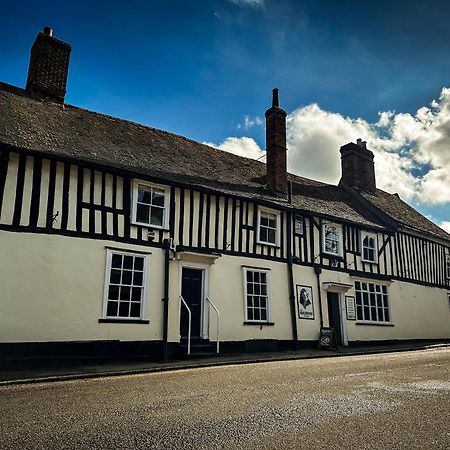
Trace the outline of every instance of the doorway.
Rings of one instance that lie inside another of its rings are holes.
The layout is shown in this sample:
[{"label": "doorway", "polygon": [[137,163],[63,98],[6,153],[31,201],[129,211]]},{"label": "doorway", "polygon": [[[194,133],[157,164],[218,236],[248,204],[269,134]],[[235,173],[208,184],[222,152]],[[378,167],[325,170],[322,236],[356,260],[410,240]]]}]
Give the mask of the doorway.
[{"label": "doorway", "polygon": [[[201,322],[202,314],[203,292],[203,284],[204,270],[192,268],[182,267],[181,294],[188,306],[191,312],[191,338],[201,338]],[[188,313],[185,307],[181,305],[180,322],[180,333],[182,338],[188,336],[188,328],[189,320]]]},{"label": "doorway", "polygon": [[336,341],[338,346],[342,346],[343,344],[341,317],[340,305],[339,298],[339,294],[335,292],[327,292],[328,314],[329,322],[329,326],[333,328],[335,333]]}]

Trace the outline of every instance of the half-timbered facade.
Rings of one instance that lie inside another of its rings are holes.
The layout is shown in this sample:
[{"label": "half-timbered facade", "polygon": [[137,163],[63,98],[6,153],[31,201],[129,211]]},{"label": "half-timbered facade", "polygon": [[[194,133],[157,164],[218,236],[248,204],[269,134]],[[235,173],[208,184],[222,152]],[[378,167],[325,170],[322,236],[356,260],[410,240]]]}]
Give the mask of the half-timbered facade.
[{"label": "half-timbered facade", "polygon": [[0,83],[0,348],[7,354],[54,354],[68,352],[96,355],[167,355],[188,343],[201,347],[220,340],[220,351],[287,348],[316,343],[322,326],[332,326],[341,345],[360,342],[450,338],[450,236],[400,199],[376,188],[373,155],[362,141],[341,146],[342,178],[338,187],[286,173],[286,114],[279,106],[275,89],[272,107],[266,112],[267,164],[226,153],[180,136],[64,104],[70,46],[56,39],[48,28],[38,35],[33,47],[26,90]]}]

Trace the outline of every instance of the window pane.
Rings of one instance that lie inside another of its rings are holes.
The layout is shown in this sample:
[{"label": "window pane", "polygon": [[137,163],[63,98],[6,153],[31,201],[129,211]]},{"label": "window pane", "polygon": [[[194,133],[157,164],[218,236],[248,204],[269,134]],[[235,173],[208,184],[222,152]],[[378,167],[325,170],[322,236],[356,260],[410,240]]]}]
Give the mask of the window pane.
[{"label": "window pane", "polygon": [[140,185],[139,184],[138,191],[138,202],[143,203],[150,204],[151,202],[151,189],[147,187]]},{"label": "window pane", "polygon": [[254,281],[255,283],[259,283],[260,281],[260,272],[254,272]]},{"label": "window pane", "polygon": [[267,308],[267,298],[265,297],[261,297],[260,300],[260,306],[264,308]]},{"label": "window pane", "polygon": [[124,270],[122,273],[122,282],[120,282],[124,285],[130,285],[132,284],[131,279],[132,281],[132,272],[127,270]]},{"label": "window pane", "polygon": [[384,312],[385,321],[390,321],[389,311],[387,307],[386,309],[385,307]]},{"label": "window pane", "polygon": [[261,320],[260,314],[260,310],[258,309],[254,309],[253,312],[254,316],[254,320]]},{"label": "window pane", "polygon": [[271,228],[276,229],[276,215],[274,218],[270,218],[269,221],[268,227],[269,226]]},{"label": "window pane", "polygon": [[141,307],[140,303],[131,303],[130,313],[130,317],[137,318],[139,318],[141,313],[140,312]]},{"label": "window pane", "polygon": [[122,255],[117,254],[113,254],[112,256],[111,263],[111,267],[114,268],[121,268],[122,262]]},{"label": "window pane", "polygon": [[247,308],[247,319],[250,320],[254,320],[253,313],[253,309],[251,308]]},{"label": "window pane", "polygon": [[120,289],[120,300],[130,300],[130,295],[131,291],[130,287],[124,286],[123,285]]},{"label": "window pane", "polygon": [[108,301],[107,306],[107,311],[106,315],[110,317],[115,317],[117,316],[118,308],[118,302]]},{"label": "window pane", "polygon": [[151,210],[151,219],[150,221],[151,225],[160,226],[164,225],[163,224],[163,219],[164,209],[157,207],[152,207]]},{"label": "window pane", "polygon": [[125,255],[123,259],[123,268],[126,269],[132,269],[133,267],[133,256],[127,255]]},{"label": "window pane", "polygon": [[137,287],[133,287],[131,292],[132,292],[131,296],[131,300],[134,301],[140,301],[141,299],[141,288]]},{"label": "window pane", "polygon": [[269,220],[267,216],[265,215],[267,214],[261,213],[260,220],[260,225],[267,227],[269,223]]},{"label": "window pane", "polygon": [[255,297],[254,300],[254,305],[252,306],[256,307],[259,307],[260,305],[260,301],[259,297]]},{"label": "window pane", "polygon": [[143,273],[141,272],[134,272],[133,281],[133,285],[136,286],[142,286],[143,284]]},{"label": "window pane", "polygon": [[272,229],[269,229],[268,232],[268,238],[267,242],[275,244],[276,242],[276,231]]},{"label": "window pane", "polygon": [[147,205],[137,204],[136,217],[137,222],[148,224],[149,222],[149,215],[150,209]]},{"label": "window pane", "polygon": [[110,285],[109,288],[108,299],[113,300],[118,300],[119,296],[119,287],[114,285]]},{"label": "window pane", "polygon": [[261,309],[261,320],[267,320],[267,312],[264,308],[262,311]]},{"label": "window pane", "polygon": [[356,281],[355,284],[355,288],[356,290],[360,290],[361,286],[360,282],[358,281]]},{"label": "window pane", "polygon": [[121,271],[119,270],[113,270],[115,269],[111,270],[110,281],[111,284],[120,284]]},{"label": "window pane", "polygon": [[253,272],[248,270],[247,270],[246,274],[247,282],[251,282],[253,279]]},{"label": "window pane", "polygon": [[119,317],[129,317],[130,302],[120,302],[119,307]]},{"label": "window pane", "polygon": [[362,307],[358,305],[357,306],[357,319],[359,320],[363,320],[363,318]]},{"label": "window pane", "polygon": [[260,282],[266,284],[267,280],[267,274],[265,272],[261,272],[260,275]]},{"label": "window pane", "polygon": [[260,241],[264,242],[268,242],[268,229],[263,227],[260,227]]},{"label": "window pane", "polygon": [[144,260],[144,258],[142,257],[135,257],[134,264],[134,269],[137,270],[143,270]]},{"label": "window pane", "polygon": [[153,190],[152,203],[152,205],[160,206],[163,207],[164,205],[164,191],[160,190]]},{"label": "window pane", "polygon": [[253,283],[248,283],[247,286],[247,293],[249,294],[253,294],[254,292],[254,290]]},{"label": "window pane", "polygon": [[264,283],[262,286],[261,284],[261,295],[267,295],[267,287]]}]

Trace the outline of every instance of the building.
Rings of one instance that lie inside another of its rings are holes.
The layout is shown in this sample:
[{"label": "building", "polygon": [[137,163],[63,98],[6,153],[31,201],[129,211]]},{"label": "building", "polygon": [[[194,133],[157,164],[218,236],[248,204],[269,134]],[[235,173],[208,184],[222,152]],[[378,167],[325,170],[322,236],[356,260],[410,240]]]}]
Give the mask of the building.
[{"label": "building", "polygon": [[26,89],[0,83],[0,349],[2,357],[77,355],[101,357],[118,356],[168,357],[189,345],[191,351],[217,346],[220,319],[220,352],[285,349],[317,344],[321,327],[333,327],[339,345],[355,345],[362,342],[450,339],[450,236],[397,197],[376,188],[373,154],[362,140],[341,146],[342,177],[338,187],[286,173],[286,113],[279,106],[278,91],[274,89],[272,106],[266,112],[267,164],[226,153],[177,135],[72,106],[64,103],[71,46],[53,37],[52,30],[46,27],[33,44]]}]

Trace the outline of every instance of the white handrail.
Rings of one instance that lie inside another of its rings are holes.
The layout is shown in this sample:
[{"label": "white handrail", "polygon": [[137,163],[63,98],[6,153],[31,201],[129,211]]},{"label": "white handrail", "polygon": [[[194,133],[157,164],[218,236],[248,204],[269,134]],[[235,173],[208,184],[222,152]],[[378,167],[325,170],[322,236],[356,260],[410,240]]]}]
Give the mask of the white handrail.
[{"label": "white handrail", "polygon": [[216,350],[217,354],[219,354],[220,338],[220,314],[218,309],[214,303],[207,297],[206,298],[206,299],[213,308],[215,310],[217,318],[217,339]]},{"label": "white handrail", "polygon": [[181,299],[180,307],[181,309],[181,303],[186,307],[188,314],[188,337],[187,335],[188,341],[187,354],[190,355],[191,345],[191,311],[189,307],[182,296],[181,294],[180,296],[180,301]]}]

